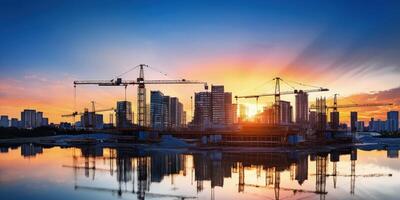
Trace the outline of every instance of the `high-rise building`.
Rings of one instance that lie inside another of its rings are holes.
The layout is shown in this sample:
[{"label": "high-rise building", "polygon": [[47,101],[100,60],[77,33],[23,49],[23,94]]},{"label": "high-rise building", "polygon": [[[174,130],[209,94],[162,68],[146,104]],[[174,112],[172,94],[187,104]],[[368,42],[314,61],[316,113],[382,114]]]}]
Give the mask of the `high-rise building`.
[{"label": "high-rise building", "polygon": [[40,111],[36,112],[36,125],[34,126],[38,127],[42,126],[43,118],[43,112],[38,112]]},{"label": "high-rise building", "polygon": [[292,122],[292,107],[288,101],[282,101],[282,99],[279,103],[280,113],[280,121],[279,119],[280,124],[288,124]]},{"label": "high-rise building", "polygon": [[263,108],[263,112],[261,116],[261,121],[262,123],[272,125],[274,122],[274,109],[271,107],[266,106]]},{"label": "high-rise building", "polygon": [[163,117],[162,119],[163,123],[163,127],[166,128],[170,128],[171,126],[171,97],[169,96],[163,96]]},{"label": "high-rise building", "polygon": [[239,105],[235,104],[232,104],[232,108],[233,118],[233,123],[236,123],[234,124],[238,123],[238,117],[237,113],[238,107],[237,106]]},{"label": "high-rise building", "polygon": [[224,95],[224,100],[225,118],[225,124],[228,125],[232,125],[234,122],[234,113],[232,101],[232,93],[230,92],[225,92]]},{"label": "high-rise building", "polygon": [[133,114],[131,104],[131,102],[127,101],[119,101],[117,102],[116,117],[116,127],[119,128],[128,128],[132,127],[133,123]]},{"label": "high-rise building", "polygon": [[387,118],[386,125],[387,123],[386,131],[391,132],[397,132],[399,129],[399,112],[397,111],[390,111],[388,112],[387,113]]},{"label": "high-rise building", "polygon": [[151,124],[152,128],[157,129],[161,129],[164,127],[163,118],[163,98],[164,96],[162,92],[158,91],[151,91],[151,93],[150,98],[151,96],[150,104],[150,108]]},{"label": "high-rise building", "polygon": [[317,127],[317,115],[316,111],[310,111],[309,114],[309,120],[310,128],[312,129],[316,129]]},{"label": "high-rise building", "polygon": [[184,127],[183,121],[186,121],[183,119],[184,111],[183,105],[182,103],[178,101],[178,105],[177,120],[177,125],[178,129],[180,127]]},{"label": "high-rise building", "polygon": [[356,123],[358,120],[358,116],[357,112],[351,112],[350,115],[351,120],[350,122],[351,132],[355,132],[357,131],[356,127]]},{"label": "high-rise building", "polygon": [[198,92],[200,93],[195,93],[195,103],[194,118],[193,120],[195,125],[196,125],[203,128],[207,128],[210,126],[211,122],[212,109],[211,108],[211,93],[209,92]]},{"label": "high-rise building", "polygon": [[8,116],[4,115],[3,114],[0,118],[0,127],[9,127],[9,120]]},{"label": "high-rise building", "polygon": [[36,110],[26,109],[21,113],[22,128],[26,128],[29,129],[35,128],[37,123],[36,122]]},{"label": "high-rise building", "polygon": [[181,124],[182,122],[181,126],[183,127],[186,127],[187,123],[187,112],[185,111],[183,111],[182,115]]},{"label": "high-rise building", "polygon": [[301,124],[307,123],[308,121],[308,111],[309,113],[308,106],[308,94],[305,92],[301,91],[295,96],[295,100],[296,108],[295,106],[296,112],[296,123]]},{"label": "high-rise building", "polygon": [[95,123],[94,125],[95,129],[103,129],[104,125],[103,116],[102,114],[95,114]]},{"label": "high-rise building", "polygon": [[340,125],[339,119],[340,117],[339,113],[340,112],[334,111],[330,113],[330,125],[331,129],[335,130],[339,128],[339,123]]},{"label": "high-rise building", "polygon": [[212,120],[211,120],[213,125],[224,125],[225,123],[225,106],[224,102],[225,98],[224,90],[224,86],[220,85],[212,85],[211,90],[211,104],[212,116]]},{"label": "high-rise building", "polygon": [[170,100],[170,123],[172,128],[176,128],[180,127],[181,115],[181,110],[179,99],[176,97],[171,97]]}]

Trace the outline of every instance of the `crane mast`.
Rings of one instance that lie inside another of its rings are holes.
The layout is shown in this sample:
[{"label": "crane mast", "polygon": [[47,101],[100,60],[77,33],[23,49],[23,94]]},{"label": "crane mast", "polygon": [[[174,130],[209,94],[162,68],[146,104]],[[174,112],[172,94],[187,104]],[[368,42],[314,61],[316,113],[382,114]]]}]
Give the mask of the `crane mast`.
[{"label": "crane mast", "polygon": [[208,90],[207,82],[201,81],[181,79],[182,80],[145,80],[144,73],[144,67],[151,68],[145,64],[141,64],[136,67],[139,67],[139,77],[135,80],[124,80],[121,78],[117,78],[109,80],[80,80],[74,81],[74,86],[79,85],[87,85],[110,86],[125,86],[125,90],[128,85],[138,85],[137,92],[137,112],[138,126],[143,128],[146,124],[146,112],[148,108],[146,108],[146,89],[145,85],[150,84],[155,84],[159,85],[166,84],[200,84],[204,85],[205,90]]},{"label": "crane mast", "polygon": [[274,102],[273,109],[275,114],[274,115],[273,123],[275,124],[279,124],[281,117],[280,107],[281,95],[287,95],[304,93],[319,92],[329,91],[329,89],[321,87],[319,87],[315,89],[304,90],[300,90],[293,88],[295,90],[289,91],[284,91],[282,92],[280,88],[280,82],[283,81],[281,77],[277,77],[273,79],[275,82],[275,92],[273,93],[267,93],[263,94],[253,95],[235,96],[236,102],[237,103],[239,98],[249,99],[250,98],[255,98],[256,100],[257,106],[258,108],[258,99],[261,97],[273,96],[274,98]]}]

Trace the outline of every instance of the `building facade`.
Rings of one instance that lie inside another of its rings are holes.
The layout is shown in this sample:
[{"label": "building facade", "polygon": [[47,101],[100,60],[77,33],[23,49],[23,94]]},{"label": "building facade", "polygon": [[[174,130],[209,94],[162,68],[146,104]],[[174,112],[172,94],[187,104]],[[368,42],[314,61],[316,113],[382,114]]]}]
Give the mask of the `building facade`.
[{"label": "building facade", "polygon": [[399,128],[399,112],[397,111],[390,111],[388,112],[387,113],[387,118],[386,125],[387,123],[386,131],[391,132],[398,132]]},{"label": "building facade", "polygon": [[21,116],[22,128],[30,129],[35,128],[36,128],[36,110],[29,109],[25,109],[22,113],[21,111]]},{"label": "building facade", "polygon": [[195,125],[196,125],[202,128],[209,128],[211,125],[212,118],[211,99],[211,93],[209,92],[198,92],[200,93],[195,93],[195,103],[194,118],[193,120]]},{"label": "building facade", "polygon": [[350,124],[350,126],[351,132],[355,132],[357,131],[356,127],[356,123],[358,120],[358,113],[356,112],[351,112],[350,115],[350,121],[351,119]]},{"label": "building facade", "polygon": [[127,101],[119,101],[117,102],[116,117],[116,127],[119,128],[131,128],[133,125],[133,115],[131,102]]},{"label": "building facade", "polygon": [[308,111],[309,113],[308,104],[308,94],[302,91],[295,95],[295,102],[296,106],[295,107],[296,111],[296,115],[295,119],[296,123],[300,124],[304,124],[308,122]]},{"label": "building facade", "polygon": [[224,86],[218,85],[212,85],[211,90],[211,106],[212,114],[211,118],[212,124],[213,126],[224,125],[225,123],[225,105],[224,101],[225,99]]},{"label": "building facade", "polygon": [[3,114],[0,118],[0,127],[9,127],[9,125],[10,127],[9,122],[10,124],[8,116],[4,115]]}]

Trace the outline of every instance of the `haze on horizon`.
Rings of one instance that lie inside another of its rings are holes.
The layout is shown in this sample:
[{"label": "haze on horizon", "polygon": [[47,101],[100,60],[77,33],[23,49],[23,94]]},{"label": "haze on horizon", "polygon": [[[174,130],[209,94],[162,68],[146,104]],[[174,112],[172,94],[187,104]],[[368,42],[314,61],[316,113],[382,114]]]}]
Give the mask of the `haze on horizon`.
[{"label": "haze on horizon", "polygon": [[[330,88],[330,93],[310,95],[310,100],[322,95],[329,97],[338,92],[343,97],[364,94],[357,99],[375,101],[374,95],[384,95],[396,103],[400,103],[399,81],[400,75],[400,1],[231,1],[42,1],[0,1],[0,113],[19,118],[19,112],[25,108],[34,108],[44,111],[52,122],[68,121],[59,115],[73,112],[73,80],[88,79],[111,79],[137,64],[145,63],[165,72],[167,76],[151,71],[146,71],[146,79],[170,79],[183,78],[207,81],[211,84],[222,84],[235,95],[272,92],[272,87],[263,84],[277,75],[286,79]],[[123,99],[123,88],[79,87],[78,92],[78,110],[88,107],[91,100],[98,102],[99,107],[114,107],[115,101]],[[190,110],[190,97],[196,91],[202,90],[202,86],[163,86],[147,88],[162,90],[166,95],[178,96],[185,105],[186,110]],[[128,99],[136,104],[136,89],[129,88]],[[134,79],[138,76],[136,70],[122,78]],[[380,110],[369,111],[378,115]],[[265,99],[265,104],[273,99]]]}]

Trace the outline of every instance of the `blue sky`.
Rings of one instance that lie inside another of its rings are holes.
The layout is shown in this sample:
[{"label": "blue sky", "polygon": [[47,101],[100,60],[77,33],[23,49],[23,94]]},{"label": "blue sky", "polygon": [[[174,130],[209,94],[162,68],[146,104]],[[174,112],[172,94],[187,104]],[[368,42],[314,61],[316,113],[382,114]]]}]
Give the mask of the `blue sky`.
[{"label": "blue sky", "polygon": [[[254,0],[246,1],[108,1],[103,0],[93,1],[15,1],[1,0],[0,5],[0,76],[3,86],[0,91],[0,96],[10,98],[36,98],[37,93],[30,92],[38,89],[47,90],[48,85],[60,85],[58,89],[64,93],[63,86],[70,87],[73,79],[108,79],[140,63],[146,63],[168,73],[172,76],[203,80],[226,85],[226,89],[242,95],[244,88],[253,86],[277,75],[302,82],[329,87],[338,92],[349,95],[355,93],[390,89],[399,86],[400,68],[400,1],[258,1]],[[18,87],[23,87],[27,96],[16,94]],[[145,76],[159,78],[159,74],[150,72]],[[182,91],[167,88],[175,95]],[[128,78],[135,78],[135,73]],[[33,84],[26,85],[27,80]]]}]

